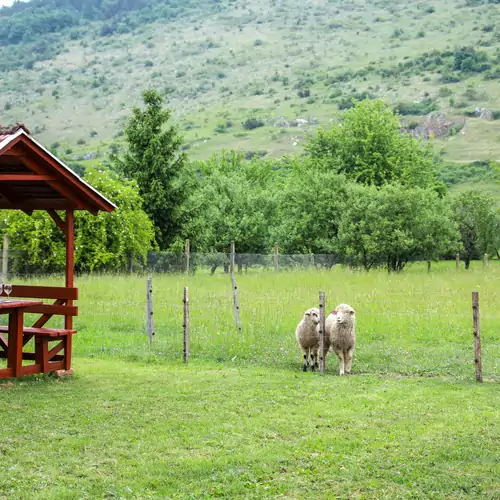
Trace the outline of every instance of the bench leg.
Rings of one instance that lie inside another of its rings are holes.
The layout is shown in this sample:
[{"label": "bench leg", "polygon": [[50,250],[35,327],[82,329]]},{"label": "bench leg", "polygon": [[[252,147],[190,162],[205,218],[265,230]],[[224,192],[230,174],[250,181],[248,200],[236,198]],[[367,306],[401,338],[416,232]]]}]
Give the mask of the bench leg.
[{"label": "bench leg", "polygon": [[47,373],[49,372],[48,345],[48,338],[36,338],[35,345],[35,351],[36,363],[40,365],[42,373]]},{"label": "bench leg", "polygon": [[72,352],[72,334],[68,334],[65,338],[64,343],[64,369],[66,370],[70,370],[71,368]]}]

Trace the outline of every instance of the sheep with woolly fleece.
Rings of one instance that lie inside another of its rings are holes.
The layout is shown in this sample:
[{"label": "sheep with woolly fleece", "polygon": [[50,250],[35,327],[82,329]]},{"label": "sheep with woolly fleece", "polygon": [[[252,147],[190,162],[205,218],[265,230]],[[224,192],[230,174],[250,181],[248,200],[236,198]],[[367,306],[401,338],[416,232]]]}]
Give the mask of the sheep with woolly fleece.
[{"label": "sheep with woolly fleece", "polygon": [[339,359],[339,372],[342,377],[345,373],[350,374],[351,370],[353,354],[356,342],[355,327],[356,318],[354,309],[349,304],[339,304],[329,315],[325,321],[325,338],[329,338],[329,343]]},{"label": "sheep with woolly fleece", "polygon": [[[319,366],[318,361],[318,353],[320,345],[319,325],[320,319],[320,312],[318,308],[313,307],[305,311],[303,318],[299,323],[296,329],[296,339],[303,353],[304,364],[303,367],[303,371],[306,372],[310,361],[311,371],[314,371]],[[324,340],[324,350],[323,354],[325,357],[330,345],[328,338],[325,333]]]}]

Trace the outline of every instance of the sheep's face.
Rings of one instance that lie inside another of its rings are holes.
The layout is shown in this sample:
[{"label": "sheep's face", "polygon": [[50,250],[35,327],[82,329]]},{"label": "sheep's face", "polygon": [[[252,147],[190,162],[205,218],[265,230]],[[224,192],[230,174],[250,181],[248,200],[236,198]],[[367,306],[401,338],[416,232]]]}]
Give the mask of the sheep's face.
[{"label": "sheep's face", "polygon": [[337,324],[352,323],[355,319],[355,310],[350,306],[346,304],[340,304],[331,314],[335,314]]},{"label": "sheep's face", "polygon": [[306,321],[310,321],[314,323],[314,324],[318,324],[320,320],[320,313],[318,308],[309,308],[304,314],[304,318]]}]

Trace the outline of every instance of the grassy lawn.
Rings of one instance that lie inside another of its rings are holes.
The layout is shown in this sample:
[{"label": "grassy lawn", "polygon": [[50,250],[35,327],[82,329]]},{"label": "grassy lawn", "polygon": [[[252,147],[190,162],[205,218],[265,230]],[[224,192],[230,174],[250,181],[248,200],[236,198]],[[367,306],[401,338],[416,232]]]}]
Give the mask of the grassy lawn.
[{"label": "grassy lawn", "polygon": [[[237,276],[243,329],[237,334],[233,323],[230,280],[225,274],[159,275],[153,277],[156,337],[151,347],[144,332],[146,276],[85,276],[78,279],[80,293],[73,380],[38,377],[0,383],[0,498],[171,498],[234,497],[341,498],[500,498],[500,393],[500,337],[499,292],[500,265],[493,260],[487,269],[475,262],[469,272],[455,270],[453,262],[434,264],[429,275],[424,264],[415,264],[400,274],[352,272],[342,268],[273,272],[252,271]],[[336,357],[328,357],[326,375],[302,373],[300,356],[293,334],[304,310],[318,302],[318,290],[326,291],[328,310],[345,301],[357,309],[357,346],[351,378],[338,378]],[[484,384],[474,383],[471,290],[480,291]],[[191,299],[191,364],[182,366],[182,290],[188,285]],[[32,284],[60,283],[53,277]]]},{"label": "grassy lawn", "polygon": [[46,378],[0,385],[2,416],[0,498],[201,498],[210,496],[256,498],[283,496],[293,498],[498,498],[500,491],[498,385],[444,379],[391,377],[360,375],[344,378],[279,369],[194,363],[187,368],[175,363],[162,366],[78,357],[75,363],[77,374],[74,380],[62,381]]}]

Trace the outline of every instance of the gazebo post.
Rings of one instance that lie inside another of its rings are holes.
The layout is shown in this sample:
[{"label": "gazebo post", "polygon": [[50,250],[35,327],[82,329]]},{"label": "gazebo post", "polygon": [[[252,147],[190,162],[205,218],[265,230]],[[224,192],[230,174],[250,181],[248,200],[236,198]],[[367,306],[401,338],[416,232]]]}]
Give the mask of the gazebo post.
[{"label": "gazebo post", "polygon": [[[66,288],[74,288],[74,210],[67,210],[65,223],[66,227],[65,236],[66,234]],[[72,350],[72,335],[70,335],[65,338],[65,370],[71,370]],[[65,329],[73,329],[73,320],[72,316],[65,316]],[[67,305],[72,306],[73,305],[73,301],[69,300]]]}]

